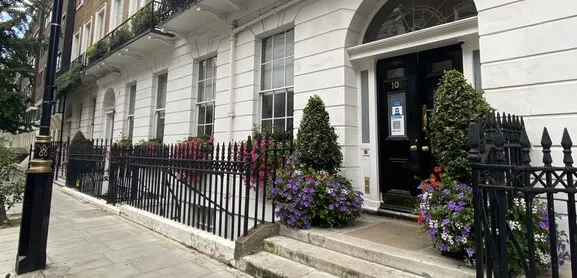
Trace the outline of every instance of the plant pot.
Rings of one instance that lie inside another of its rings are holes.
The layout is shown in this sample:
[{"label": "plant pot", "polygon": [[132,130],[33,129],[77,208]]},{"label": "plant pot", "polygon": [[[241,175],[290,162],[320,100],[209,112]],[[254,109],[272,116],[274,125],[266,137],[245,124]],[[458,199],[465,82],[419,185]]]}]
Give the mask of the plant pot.
[{"label": "plant pot", "polygon": [[463,250],[459,251],[441,251],[441,255],[447,257],[459,260],[465,260],[467,257],[467,252]]}]

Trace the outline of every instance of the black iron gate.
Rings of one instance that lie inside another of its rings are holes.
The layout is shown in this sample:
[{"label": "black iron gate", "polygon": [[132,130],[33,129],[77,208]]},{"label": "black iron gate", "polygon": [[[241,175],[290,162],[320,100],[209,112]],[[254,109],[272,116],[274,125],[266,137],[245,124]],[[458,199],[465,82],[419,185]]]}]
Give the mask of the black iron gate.
[{"label": "black iron gate", "polygon": [[[526,277],[540,277],[550,273],[551,277],[568,276],[577,277],[577,222],[575,196],[577,192],[577,168],[573,167],[573,159],[571,153],[572,141],[566,128],[560,143],[563,149],[563,167],[554,167],[551,153],[552,141],[545,127],[541,141],[543,166],[531,166],[530,150],[531,146],[521,118],[513,116],[504,116],[490,114],[482,121],[470,123],[469,130],[470,157],[472,172],[476,252],[476,261],[477,277],[509,277],[522,274]],[[571,267],[564,263],[571,261]]]},{"label": "black iron gate", "polygon": [[94,197],[104,197],[108,192],[107,183],[108,168],[107,156],[111,141],[107,140],[89,140],[84,143],[70,143],[66,179],[67,186],[76,188],[81,192]]}]

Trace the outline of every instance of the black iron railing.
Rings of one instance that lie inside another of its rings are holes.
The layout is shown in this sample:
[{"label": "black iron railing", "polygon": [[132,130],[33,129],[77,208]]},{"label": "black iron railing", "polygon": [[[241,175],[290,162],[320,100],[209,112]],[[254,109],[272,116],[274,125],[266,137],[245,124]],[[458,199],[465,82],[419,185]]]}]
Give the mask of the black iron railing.
[{"label": "black iron railing", "polygon": [[89,67],[116,52],[130,42],[151,31],[155,31],[158,25],[172,15],[175,9],[163,2],[155,1],[151,1],[104,37],[89,48],[86,53],[87,59],[87,66]]},{"label": "black iron railing", "polygon": [[75,187],[87,194],[103,199],[112,204],[126,204],[187,225],[210,232],[216,235],[233,240],[247,233],[249,229],[265,221],[275,222],[274,207],[267,197],[267,187],[273,185],[278,168],[282,166],[292,152],[292,141],[287,138],[263,138],[253,139],[249,138],[245,142],[225,144],[216,144],[200,141],[190,141],[168,145],[152,144],[132,146],[113,144],[105,140],[94,140],[79,145],[63,146],[60,160],[67,165],[66,180],[68,186]]},{"label": "black iron railing", "polygon": [[65,73],[71,69],[72,69],[78,66],[82,67],[86,66],[87,62],[87,60],[86,53],[82,53],[81,55],[77,57],[68,64],[66,65],[64,65],[58,70],[57,75],[58,76]]},{"label": "black iron railing", "polygon": [[107,193],[106,182],[108,171],[107,159],[108,151],[111,145],[111,140],[89,140],[83,143],[77,143],[71,142],[68,147],[68,151],[66,177],[66,185],[77,189],[81,192],[94,197],[101,198],[106,198]]},{"label": "black iron railing", "polygon": [[[575,197],[577,190],[577,168],[573,167],[573,159],[571,154],[572,142],[566,128],[561,141],[564,167],[552,167],[551,148],[552,144],[548,131],[544,129],[541,141],[544,166],[531,166],[530,151],[531,147],[522,118],[508,115],[494,117],[491,113],[484,121],[471,123],[469,128],[470,158],[472,169],[477,277],[510,277],[514,269],[520,270],[526,277],[541,277],[550,272],[551,277],[558,277],[563,272],[570,272],[571,278],[577,275],[577,221]],[[569,259],[572,267],[559,267]],[[566,215],[561,219],[559,212]]]}]

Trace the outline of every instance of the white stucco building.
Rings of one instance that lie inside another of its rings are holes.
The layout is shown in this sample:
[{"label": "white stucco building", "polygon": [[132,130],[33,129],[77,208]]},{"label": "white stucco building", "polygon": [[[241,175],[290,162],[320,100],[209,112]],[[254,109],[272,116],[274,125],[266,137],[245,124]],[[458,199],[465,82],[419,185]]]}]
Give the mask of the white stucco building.
[{"label": "white stucco building", "polygon": [[[337,132],[344,156],[343,172],[365,195],[365,207],[370,210],[378,210],[385,192],[401,196],[415,190],[414,174],[423,177],[430,171],[430,152],[426,135],[426,111],[432,107],[432,97],[439,75],[444,69],[457,68],[476,88],[485,90],[487,99],[494,108],[524,117],[532,144],[538,146],[542,127],[547,126],[555,143],[560,143],[562,127],[568,127],[570,132],[577,132],[577,69],[577,37],[574,30],[577,25],[577,1],[570,0],[391,0],[202,0],[171,15],[154,29],[136,34],[120,48],[87,65],[83,82],[67,99],[64,132],[72,136],[77,129],[94,138],[131,137],[134,142],[144,139],[161,137],[165,143],[171,143],[189,136],[214,135],[215,141],[246,140],[255,124],[275,124],[296,133],[308,97],[317,94],[323,99]],[[561,152],[555,152],[554,161],[561,163]],[[541,161],[536,148],[534,161]],[[168,5],[176,1],[163,1]]]}]

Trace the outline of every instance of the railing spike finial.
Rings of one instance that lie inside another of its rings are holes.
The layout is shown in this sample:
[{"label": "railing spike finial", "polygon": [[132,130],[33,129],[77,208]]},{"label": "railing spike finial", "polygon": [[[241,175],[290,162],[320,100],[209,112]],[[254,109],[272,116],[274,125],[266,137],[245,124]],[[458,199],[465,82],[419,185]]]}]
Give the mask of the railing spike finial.
[{"label": "railing spike finial", "polygon": [[523,127],[521,131],[520,142],[522,155],[521,156],[521,161],[523,165],[529,165],[531,161],[530,154],[531,145],[526,131],[524,127]]},{"label": "railing spike finial", "polygon": [[468,143],[470,148],[469,153],[469,160],[472,162],[479,162],[481,161],[481,157],[479,149],[480,141],[480,131],[479,124],[473,121],[472,120],[469,124],[468,135]]},{"label": "railing spike finial", "polygon": [[503,164],[505,161],[504,146],[506,142],[505,139],[503,132],[501,129],[497,129],[494,139],[495,149],[495,159],[498,165],[499,164]]},{"label": "railing spike finial", "polygon": [[572,153],[571,149],[573,145],[568,131],[567,128],[564,128],[563,134],[561,142],[563,149],[564,156],[563,161],[566,167],[571,167],[573,163]]},{"label": "railing spike finial", "polygon": [[552,141],[548,132],[547,128],[545,127],[543,131],[541,142],[541,145],[543,149],[542,151],[543,153],[543,157],[542,161],[545,165],[546,166],[551,166],[552,162],[551,151]]}]

